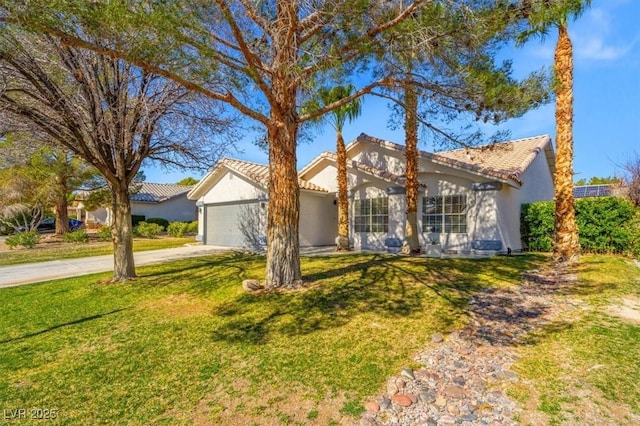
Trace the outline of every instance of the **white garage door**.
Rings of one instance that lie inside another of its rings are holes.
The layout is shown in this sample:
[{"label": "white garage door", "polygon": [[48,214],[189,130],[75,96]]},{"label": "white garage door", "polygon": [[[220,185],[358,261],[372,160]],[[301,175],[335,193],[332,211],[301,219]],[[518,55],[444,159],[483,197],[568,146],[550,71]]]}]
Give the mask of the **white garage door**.
[{"label": "white garage door", "polygon": [[205,205],[205,236],[204,243],[208,245],[213,245],[233,247],[253,247],[261,245],[264,239],[264,219],[265,213],[259,202],[252,202],[248,203],[220,205]]}]

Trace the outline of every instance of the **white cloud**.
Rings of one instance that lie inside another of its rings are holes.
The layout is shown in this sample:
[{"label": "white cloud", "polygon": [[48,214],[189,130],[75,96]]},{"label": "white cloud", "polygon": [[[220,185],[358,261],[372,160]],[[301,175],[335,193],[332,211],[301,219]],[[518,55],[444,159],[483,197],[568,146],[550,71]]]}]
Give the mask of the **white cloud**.
[{"label": "white cloud", "polygon": [[613,41],[612,38],[615,38],[617,31],[613,31],[615,23],[609,10],[601,8],[590,9],[572,25],[570,23],[570,30],[573,29],[571,36],[574,44],[574,51],[576,59],[582,59],[594,61],[615,61],[625,56],[633,47],[636,41],[635,39],[630,42],[622,43]]},{"label": "white cloud", "polygon": [[590,38],[577,40],[575,50],[576,58],[594,60],[603,60],[612,61],[624,57],[632,48],[633,44],[626,46],[619,46],[607,45],[605,41],[602,38],[592,37]]}]

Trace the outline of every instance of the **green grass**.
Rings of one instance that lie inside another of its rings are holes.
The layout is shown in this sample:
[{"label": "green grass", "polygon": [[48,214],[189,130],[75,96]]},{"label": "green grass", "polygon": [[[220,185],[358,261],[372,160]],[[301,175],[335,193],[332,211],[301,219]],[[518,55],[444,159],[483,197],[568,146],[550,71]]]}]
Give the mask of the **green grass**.
[{"label": "green grass", "polygon": [[[580,283],[564,291],[566,297],[572,299],[572,303],[580,303],[583,307],[562,318],[530,337],[529,344],[521,348],[520,355],[524,358],[513,367],[529,384],[520,383],[512,388],[510,394],[524,404],[536,401],[535,409],[547,415],[546,422],[550,424],[561,424],[566,421],[580,420],[586,404],[625,404],[630,412],[640,416],[640,325],[612,317],[605,307],[619,302],[622,297],[640,297],[640,269],[631,261],[622,257],[604,256],[584,256],[577,271]],[[606,424],[632,423],[636,420],[611,417],[600,421]],[[603,409],[600,416],[614,415],[616,410]]]},{"label": "green grass", "polygon": [[[44,245],[37,246],[32,249],[19,249],[2,252],[0,252],[0,266],[5,266],[19,264],[85,257],[113,254],[113,247],[111,242],[90,242],[92,243],[75,244],[71,243],[57,244],[53,247]],[[134,251],[142,251],[178,247],[194,242],[193,237],[174,238],[172,237],[162,237],[164,238],[150,239],[138,238],[134,239]]]},{"label": "green grass", "polygon": [[5,408],[49,408],[58,410],[58,418],[50,424],[224,424],[337,424],[359,414],[366,399],[382,391],[386,379],[411,362],[411,355],[428,342],[433,332],[448,333],[466,322],[465,307],[470,295],[487,286],[515,286],[522,271],[539,265],[545,258],[531,255],[477,260],[412,258],[371,254],[302,258],[304,280],[312,283],[307,289],[291,292],[274,292],[258,295],[243,293],[240,281],[264,276],[264,257],[238,254],[222,254],[137,269],[140,277],[129,283],[101,284],[104,274],[0,290],[0,400]]}]

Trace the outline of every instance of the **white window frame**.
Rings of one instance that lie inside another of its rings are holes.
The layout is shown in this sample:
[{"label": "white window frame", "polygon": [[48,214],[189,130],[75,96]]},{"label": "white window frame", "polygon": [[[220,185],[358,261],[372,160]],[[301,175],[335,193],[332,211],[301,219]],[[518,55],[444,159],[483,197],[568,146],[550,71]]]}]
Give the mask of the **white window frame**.
[{"label": "white window frame", "polygon": [[389,201],[387,196],[381,196],[381,197],[358,199],[353,200],[353,225],[355,233],[388,233],[389,211]]},{"label": "white window frame", "polygon": [[466,194],[457,194],[453,195],[425,196],[422,201],[422,232],[424,233],[466,234],[468,229],[467,210],[468,212],[468,198]]}]

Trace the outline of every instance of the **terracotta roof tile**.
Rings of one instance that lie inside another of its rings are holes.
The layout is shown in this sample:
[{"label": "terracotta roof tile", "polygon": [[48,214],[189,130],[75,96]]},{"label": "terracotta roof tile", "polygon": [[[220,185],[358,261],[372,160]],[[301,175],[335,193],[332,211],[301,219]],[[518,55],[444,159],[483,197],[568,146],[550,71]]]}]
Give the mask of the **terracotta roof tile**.
[{"label": "terracotta roof tile", "polygon": [[[269,174],[269,166],[235,159],[225,158],[220,163],[240,173],[266,187],[268,186]],[[328,190],[305,180],[299,178],[299,183],[300,189],[322,192],[328,192]]]},{"label": "terracotta roof tile", "polygon": [[[380,169],[354,160],[349,160],[347,164],[348,167],[351,167],[357,170],[361,170],[371,175],[373,175],[387,181],[389,181],[403,186],[406,182],[406,177],[397,175],[385,170]],[[333,153],[329,152],[324,152],[320,155],[337,162],[337,155]],[[424,184],[420,183],[419,185],[424,187]]]},{"label": "terracotta roof tile", "polygon": [[[458,168],[475,172],[488,177],[514,182],[518,185],[522,185],[522,175],[540,152],[544,151],[551,142],[549,135],[539,136],[504,142],[500,142],[479,147],[458,149],[436,153],[431,153],[420,151],[420,156],[441,164],[448,165]],[[356,140],[366,140],[388,148],[404,152],[405,147],[385,140],[374,138],[362,133]]]}]

